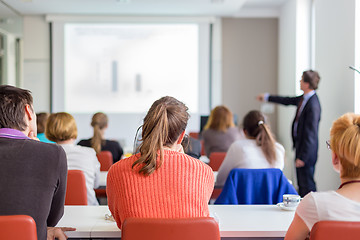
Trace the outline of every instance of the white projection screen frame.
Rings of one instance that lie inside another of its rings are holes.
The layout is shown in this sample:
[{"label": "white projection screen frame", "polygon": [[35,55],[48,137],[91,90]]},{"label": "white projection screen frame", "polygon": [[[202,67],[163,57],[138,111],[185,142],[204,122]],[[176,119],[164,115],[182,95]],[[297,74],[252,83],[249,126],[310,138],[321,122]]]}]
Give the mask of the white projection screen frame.
[{"label": "white projection screen frame", "polygon": [[[107,26],[110,24],[119,24],[129,26],[129,19],[124,20],[120,19],[110,21],[107,19],[101,21],[90,19],[73,20],[66,18],[52,17],[48,17],[48,21],[52,22],[52,112],[69,111],[76,119],[78,127],[79,139],[91,137],[92,131],[90,124],[92,114],[97,111],[103,111],[109,115],[109,129],[106,133],[107,137],[118,140],[126,147],[130,148],[137,128],[141,124],[146,111],[153,101],[149,99],[143,99],[144,105],[140,111],[115,111],[104,110],[97,106],[92,109],[87,107],[85,111],[71,111],[66,107],[65,92],[65,74],[66,70],[65,57],[65,26],[70,26],[66,24],[73,24],[72,26],[84,24],[86,26],[91,24]],[[208,114],[209,110],[209,69],[210,27],[211,19],[207,18],[186,19],[171,18],[152,20],[146,19],[138,19],[130,21],[130,24],[142,26],[147,24],[151,24],[159,26],[163,25],[168,26],[171,24],[180,25],[192,24],[192,26],[197,26],[198,32],[198,68],[197,75],[198,73],[197,94],[198,98],[196,102],[197,106],[190,106],[191,118],[189,122],[188,129],[198,129],[199,116],[202,114]],[[174,96],[180,99],[182,96]],[[186,95],[191,91],[183,93]],[[68,102],[68,105],[75,104]],[[99,97],[95,94],[94,98]],[[135,76],[135,85],[137,80]],[[103,101],[100,98],[99,102]],[[163,95],[170,95],[165,93]]]}]

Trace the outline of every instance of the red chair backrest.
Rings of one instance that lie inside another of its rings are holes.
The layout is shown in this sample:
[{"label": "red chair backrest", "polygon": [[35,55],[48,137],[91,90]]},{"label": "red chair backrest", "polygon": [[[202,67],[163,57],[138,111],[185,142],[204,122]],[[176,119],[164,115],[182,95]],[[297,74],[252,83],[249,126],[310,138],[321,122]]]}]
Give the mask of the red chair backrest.
[{"label": "red chair backrest", "polygon": [[315,224],[311,230],[310,235],[310,240],[351,240],[359,239],[360,237],[360,222],[333,221],[320,221]]},{"label": "red chair backrest", "polygon": [[65,202],[65,205],[87,205],[87,193],[86,182],[84,173],[80,170],[68,170],[67,183]]},{"label": "red chair backrest", "polygon": [[162,219],[152,218],[129,218],[125,220],[122,226],[121,237],[122,240],[144,240],[142,239],[152,240],[220,240],[220,236],[218,224],[213,218],[207,217],[197,218]]},{"label": "red chair backrest", "polygon": [[226,155],[226,152],[212,152],[209,157],[209,165],[212,169],[214,171],[218,171]]},{"label": "red chair backrest", "polygon": [[199,139],[199,133],[197,132],[191,132],[190,131],[189,136],[196,139]]},{"label": "red chair backrest", "polygon": [[109,151],[102,151],[98,154],[97,155],[98,160],[100,163],[100,171],[108,171],[111,166],[113,163],[113,157],[111,152]]},{"label": "red chair backrest", "polygon": [[33,218],[29,216],[25,215],[13,215],[9,216],[0,216],[0,239],[5,239],[26,240],[37,240],[36,224]]},{"label": "red chair backrest", "polygon": [[201,142],[201,156],[205,156],[206,155],[205,151],[204,140],[199,141]]}]

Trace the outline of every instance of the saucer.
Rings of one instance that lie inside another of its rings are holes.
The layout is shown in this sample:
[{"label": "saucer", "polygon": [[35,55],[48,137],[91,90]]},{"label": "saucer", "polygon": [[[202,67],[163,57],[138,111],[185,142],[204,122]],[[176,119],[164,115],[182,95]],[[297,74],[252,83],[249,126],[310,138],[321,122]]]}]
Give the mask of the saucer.
[{"label": "saucer", "polygon": [[281,202],[276,205],[283,210],[290,211],[295,211],[297,207],[298,206],[292,207],[286,207],[283,202]]}]

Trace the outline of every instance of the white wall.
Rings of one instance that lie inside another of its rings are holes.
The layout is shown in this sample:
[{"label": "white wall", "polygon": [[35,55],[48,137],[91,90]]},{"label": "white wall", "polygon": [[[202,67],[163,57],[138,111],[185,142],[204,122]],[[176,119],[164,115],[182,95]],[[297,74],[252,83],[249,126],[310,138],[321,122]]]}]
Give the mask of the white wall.
[{"label": "white wall", "polygon": [[[222,18],[222,103],[230,108],[232,112],[238,115],[240,125],[243,118],[250,110],[260,109],[260,103],[256,100],[256,96],[260,93],[266,91],[276,92],[278,72],[277,73],[278,59],[278,19],[274,18]],[[276,113],[268,114],[272,129],[276,134]]]},{"label": "white wall", "polygon": [[[296,94],[296,41],[296,0],[289,0],[281,9],[279,20],[279,45],[278,90],[278,94],[291,96]],[[291,124],[295,113],[295,109],[291,107],[287,107],[277,106],[278,110],[278,119],[277,123],[278,129],[278,141],[284,145],[286,154],[286,158],[284,172],[287,177],[295,182],[294,153],[292,149],[291,128]]]},{"label": "white wall", "polygon": [[329,130],[333,121],[341,115],[345,113],[354,111],[354,72],[347,67],[355,64],[355,0],[337,1],[339,0],[315,0],[316,23],[315,50],[315,65],[320,74],[321,78],[319,90],[319,95],[322,106],[322,118],[320,126],[320,137],[319,156],[316,173],[316,179],[321,190],[332,189],[336,189],[339,184],[338,175],[332,169],[330,162],[331,156],[325,145],[325,141],[329,138]]},{"label": "white wall", "polygon": [[[222,19],[218,18],[214,21],[213,25],[212,52],[212,73],[211,94],[211,109],[217,106],[222,104]],[[209,112],[206,113],[209,114]]]},{"label": "white wall", "polygon": [[[302,75],[303,71],[311,68],[311,35],[312,34],[311,27],[312,0],[297,0],[296,3],[296,66],[295,64],[296,70],[296,79],[300,80]],[[296,81],[296,85],[297,95],[302,94],[300,87],[299,81]]]},{"label": "white wall", "polygon": [[24,52],[23,55],[24,59],[23,72],[24,70],[23,76],[24,80],[23,87],[32,91],[34,99],[34,107],[36,112],[43,112],[41,111],[49,112],[50,110],[50,54],[49,28],[49,24],[45,21],[45,17],[39,16],[24,16],[24,33],[23,37],[24,43],[23,48]]}]

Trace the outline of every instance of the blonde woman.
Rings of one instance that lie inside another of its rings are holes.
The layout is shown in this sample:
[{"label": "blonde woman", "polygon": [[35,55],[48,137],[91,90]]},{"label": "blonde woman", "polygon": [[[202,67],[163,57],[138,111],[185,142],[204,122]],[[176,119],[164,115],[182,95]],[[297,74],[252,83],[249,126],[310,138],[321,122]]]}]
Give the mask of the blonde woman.
[{"label": "blonde woman", "polygon": [[87,195],[88,205],[99,205],[95,195],[94,188],[98,188],[99,186],[100,164],[96,156],[95,151],[91,148],[79,146],[75,145],[74,143],[77,137],[77,128],[75,120],[70,114],[63,112],[55,113],[50,115],[48,119],[45,131],[45,134],[48,139],[55,142],[64,148],[67,158],[68,170],[80,170],[84,173],[86,182],[87,190]]},{"label": "blonde woman", "polygon": [[93,137],[89,139],[85,140],[81,140],[78,144],[79,145],[87,147],[91,147],[95,150],[97,154],[101,152],[102,151],[110,151],[112,154],[114,163],[120,160],[123,154],[123,150],[119,143],[116,141],[111,140],[107,140],[104,138],[105,130],[107,129],[108,125],[108,119],[107,115],[101,112],[99,112],[94,114],[92,118],[91,125],[93,128]]},{"label": "blonde woman", "polygon": [[202,137],[204,141],[205,151],[206,155],[209,157],[212,152],[226,152],[232,143],[237,140],[241,137],[239,130],[235,125],[233,119],[233,115],[229,109],[225,106],[216,106],[211,112],[208,120],[206,124],[202,133]]},{"label": "blonde woman", "polygon": [[107,186],[108,206],[120,229],[126,217],[171,218],[202,217],[209,216],[208,202],[212,193],[214,184],[214,177],[211,168],[202,162],[185,154],[181,145],[189,117],[188,109],[183,103],[172,97],[163,97],[153,103],[144,119],[142,130],[142,141],[139,148],[140,153],[121,160],[110,168],[107,178]]},{"label": "blonde woman", "polygon": [[223,186],[231,170],[235,168],[247,168],[251,169],[270,168],[278,168],[282,170],[284,166],[285,150],[283,146],[275,141],[263,114],[259,111],[254,110],[249,112],[243,119],[243,131],[246,138],[234,142],[230,147],[222,164],[219,169],[216,182],[216,186]]},{"label": "blonde woman", "polygon": [[316,222],[324,220],[345,221],[360,221],[360,116],[353,113],[347,113],[334,122],[330,131],[330,142],[327,141],[328,147],[331,151],[332,155],[332,163],[334,170],[340,173],[341,186],[335,191],[319,192],[311,192],[305,196],[297,208],[294,218],[285,237],[287,240],[297,239],[302,240],[306,238]]}]

